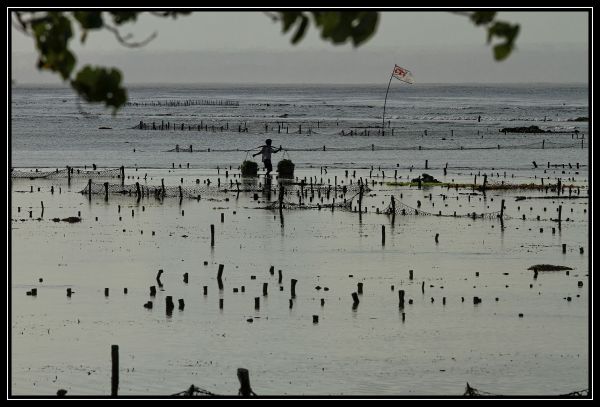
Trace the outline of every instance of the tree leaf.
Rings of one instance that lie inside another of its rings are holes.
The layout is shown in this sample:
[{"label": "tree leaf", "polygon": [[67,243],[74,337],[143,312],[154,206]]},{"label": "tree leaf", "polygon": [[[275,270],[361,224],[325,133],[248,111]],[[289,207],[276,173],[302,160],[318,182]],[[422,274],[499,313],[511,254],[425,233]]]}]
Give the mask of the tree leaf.
[{"label": "tree leaf", "polygon": [[78,21],[83,29],[97,29],[103,27],[103,20],[100,12],[95,12],[77,11],[73,13],[74,18]]},{"label": "tree leaf", "polygon": [[494,54],[494,58],[499,61],[506,59],[510,54],[512,50],[512,46],[511,45],[507,43],[502,43],[504,44],[499,44],[494,46],[493,49]]},{"label": "tree leaf", "polygon": [[353,31],[353,42],[355,47],[359,46],[366,41],[373,35],[376,30],[378,21],[378,14],[371,12],[364,12],[359,14],[358,19],[358,23],[355,27]]},{"label": "tree leaf", "polygon": [[301,16],[301,13],[295,12],[282,12],[284,13],[280,13],[281,17],[282,25],[283,23],[282,29],[284,33],[288,31],[292,26],[295,22],[297,18]]},{"label": "tree leaf", "polygon": [[301,17],[301,21],[297,30],[291,41],[293,45],[294,44],[295,44],[303,38],[304,34],[309,22],[308,18],[306,16],[302,15]]},{"label": "tree leaf", "polygon": [[71,82],[71,87],[85,100],[89,102],[102,102],[107,106],[112,106],[115,112],[120,107],[125,104],[127,97],[126,91],[121,85],[122,76],[119,70],[113,68],[109,69],[102,67],[94,67],[87,65],[79,71],[76,76]]},{"label": "tree leaf", "polygon": [[489,23],[492,22],[497,12],[481,11],[479,12],[473,12],[470,17],[470,18],[473,22],[476,25],[484,25]]},{"label": "tree leaf", "polygon": [[73,68],[76,60],[73,54],[69,51],[67,47],[72,35],[71,21],[61,13],[51,12],[42,17],[31,20],[31,30],[35,40],[36,47],[39,51],[37,66],[40,69],[44,69],[60,73],[63,79],[68,79]]}]

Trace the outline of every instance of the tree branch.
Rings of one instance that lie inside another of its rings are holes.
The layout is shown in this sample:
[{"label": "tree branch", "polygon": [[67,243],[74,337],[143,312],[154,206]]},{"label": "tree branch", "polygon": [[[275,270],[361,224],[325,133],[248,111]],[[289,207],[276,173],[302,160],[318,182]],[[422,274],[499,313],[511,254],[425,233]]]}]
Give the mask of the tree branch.
[{"label": "tree branch", "polygon": [[25,35],[32,37],[31,33],[28,32],[26,27],[22,21],[17,17],[18,23],[12,19],[11,18],[11,22],[14,28]]},{"label": "tree branch", "polygon": [[104,27],[109,31],[113,33],[118,41],[124,46],[132,48],[142,47],[146,45],[153,40],[157,36],[157,32],[152,33],[149,37],[142,41],[133,43],[127,41],[131,36],[131,34],[127,36],[123,37],[120,33],[118,29],[109,25],[104,22]]},{"label": "tree branch", "polygon": [[268,17],[274,22],[275,22],[279,21],[279,17],[275,14],[268,12],[264,12],[264,14]]}]

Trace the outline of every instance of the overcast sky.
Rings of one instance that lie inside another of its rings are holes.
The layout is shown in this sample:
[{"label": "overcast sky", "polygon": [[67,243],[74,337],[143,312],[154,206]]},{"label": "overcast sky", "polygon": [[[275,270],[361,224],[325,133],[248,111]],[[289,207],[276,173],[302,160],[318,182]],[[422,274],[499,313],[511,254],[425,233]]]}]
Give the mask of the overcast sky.
[{"label": "overcast sky", "polygon": [[[380,83],[386,80],[395,63],[412,71],[418,83],[466,83],[531,82],[586,83],[588,79],[588,13],[583,11],[567,12],[500,12],[497,18],[521,25],[516,51],[504,62],[494,62],[491,46],[486,45],[486,33],[483,28],[474,26],[466,17],[448,12],[381,12],[378,30],[368,43],[356,49],[350,44],[336,46],[321,40],[312,25],[302,43],[293,47],[290,42],[290,34],[282,34],[281,23],[272,22],[264,12],[201,12],[173,19],[143,14],[136,23],[122,26],[122,34],[133,33],[136,40],[142,40],[154,32],[159,35],[151,43],[139,49],[123,48],[110,32],[91,32],[85,44],[81,45],[78,34],[71,41],[71,46],[78,55],[78,67],[88,63],[121,68],[124,73],[126,84],[147,83]],[[12,28],[12,74],[17,83],[61,83],[59,76],[37,71],[33,40]]]}]

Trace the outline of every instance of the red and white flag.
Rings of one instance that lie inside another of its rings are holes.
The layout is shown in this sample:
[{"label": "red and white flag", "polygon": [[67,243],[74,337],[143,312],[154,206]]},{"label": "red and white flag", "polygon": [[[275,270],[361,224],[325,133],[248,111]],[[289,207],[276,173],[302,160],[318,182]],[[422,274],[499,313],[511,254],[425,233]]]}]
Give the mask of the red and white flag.
[{"label": "red and white flag", "polygon": [[392,75],[394,78],[398,79],[407,83],[413,84],[414,83],[414,79],[411,72],[408,70],[397,65],[395,65]]}]

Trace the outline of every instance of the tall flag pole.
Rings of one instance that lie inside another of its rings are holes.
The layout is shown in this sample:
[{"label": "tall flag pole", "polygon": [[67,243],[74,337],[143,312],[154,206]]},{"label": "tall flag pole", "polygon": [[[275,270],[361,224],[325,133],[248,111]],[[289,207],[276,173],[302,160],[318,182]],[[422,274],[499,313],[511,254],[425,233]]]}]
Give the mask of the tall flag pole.
[{"label": "tall flag pole", "polygon": [[382,135],[385,135],[385,113],[387,101],[387,98],[392,78],[395,78],[407,83],[411,84],[415,83],[411,72],[408,70],[397,65],[395,65],[390,78],[386,92],[383,111],[382,122]]}]

